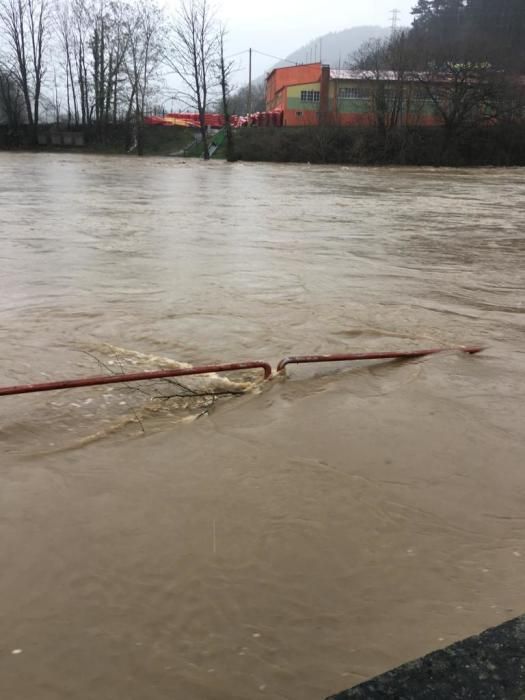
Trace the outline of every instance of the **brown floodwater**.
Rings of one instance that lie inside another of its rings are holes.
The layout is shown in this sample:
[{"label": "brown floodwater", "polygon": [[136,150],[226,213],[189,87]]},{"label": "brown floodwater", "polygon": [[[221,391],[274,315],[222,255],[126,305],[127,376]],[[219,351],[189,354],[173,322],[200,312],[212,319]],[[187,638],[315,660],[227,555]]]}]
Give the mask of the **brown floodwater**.
[{"label": "brown floodwater", "polygon": [[488,349],[476,358],[451,351],[419,361],[291,368],[287,377],[263,384],[257,372],[146,384],[108,386],[0,399],[0,697],[12,700],[162,699],[221,700],[255,698],[315,700],[525,611],[525,479],[524,394],[525,172],[519,169],[452,170],[184,163],[180,160],[0,153],[0,381],[2,385],[217,361],[278,360],[287,354],[379,350],[480,343]]}]

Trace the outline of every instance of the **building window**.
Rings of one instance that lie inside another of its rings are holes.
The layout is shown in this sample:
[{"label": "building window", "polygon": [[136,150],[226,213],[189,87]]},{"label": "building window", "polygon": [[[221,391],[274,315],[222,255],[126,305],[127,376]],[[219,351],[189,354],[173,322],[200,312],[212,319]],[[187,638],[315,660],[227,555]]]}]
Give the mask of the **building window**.
[{"label": "building window", "polygon": [[347,100],[348,99],[367,99],[369,96],[369,92],[368,88],[360,87],[346,87],[339,89],[339,99]]},{"label": "building window", "polygon": [[320,92],[311,90],[302,90],[301,93],[301,102],[320,102]]},{"label": "building window", "polygon": [[296,117],[303,117],[303,112],[301,111],[297,111],[296,113]]}]

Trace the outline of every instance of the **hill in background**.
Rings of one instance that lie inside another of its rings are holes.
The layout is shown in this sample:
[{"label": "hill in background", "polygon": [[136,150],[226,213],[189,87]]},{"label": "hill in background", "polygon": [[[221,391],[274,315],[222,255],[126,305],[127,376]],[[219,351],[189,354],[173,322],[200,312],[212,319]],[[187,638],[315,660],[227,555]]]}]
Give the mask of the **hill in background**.
[{"label": "hill in background", "polygon": [[291,64],[289,62],[304,63],[315,62],[321,59],[323,63],[329,64],[333,67],[344,67],[345,63],[351,60],[354,53],[363,43],[373,38],[386,38],[390,33],[391,29],[378,26],[359,26],[335,32],[328,33],[309,42],[286,57],[286,62],[279,62],[274,67],[280,67]]}]

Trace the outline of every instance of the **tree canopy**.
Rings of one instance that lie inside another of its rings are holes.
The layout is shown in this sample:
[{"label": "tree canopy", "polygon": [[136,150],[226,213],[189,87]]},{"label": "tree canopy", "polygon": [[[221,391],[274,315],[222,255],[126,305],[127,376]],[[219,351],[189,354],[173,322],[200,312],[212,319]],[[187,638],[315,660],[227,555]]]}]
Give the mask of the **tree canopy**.
[{"label": "tree canopy", "polygon": [[525,71],[525,2],[521,0],[419,0],[411,11],[414,18],[412,35],[426,43],[427,51],[455,53],[455,58],[491,62],[494,66],[521,72]]}]

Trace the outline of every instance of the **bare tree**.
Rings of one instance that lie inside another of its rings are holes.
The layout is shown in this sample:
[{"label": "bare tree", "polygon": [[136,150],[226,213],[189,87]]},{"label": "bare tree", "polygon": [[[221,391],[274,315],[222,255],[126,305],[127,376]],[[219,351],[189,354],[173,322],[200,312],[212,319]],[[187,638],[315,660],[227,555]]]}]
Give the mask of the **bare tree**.
[{"label": "bare tree", "polygon": [[106,88],[105,121],[116,123],[118,119],[119,105],[121,98],[120,91],[125,92],[124,88],[128,74],[126,63],[130,49],[129,19],[135,14],[136,9],[121,2],[114,6],[114,15],[113,30],[111,34],[112,45],[110,55],[110,69]]},{"label": "bare tree", "polygon": [[54,116],[57,127],[60,125],[61,101],[59,94],[58,83],[57,79],[56,68],[53,73],[54,91],[54,104],[53,102],[54,110]]},{"label": "bare tree", "polygon": [[222,109],[224,117],[226,136],[226,153],[227,159],[230,163],[235,159],[234,152],[233,132],[230,117],[230,110],[229,106],[230,96],[230,90],[229,83],[233,69],[234,63],[226,60],[224,51],[225,45],[224,46],[226,31],[222,26],[219,33],[219,52],[218,71],[219,81],[221,86],[222,104]]},{"label": "bare tree", "polygon": [[[266,88],[264,80],[254,80],[252,83],[252,91],[251,95],[252,109],[254,112],[265,111],[266,107]],[[248,90],[248,86],[242,86],[233,93],[230,98],[230,105],[231,113],[237,115],[241,115],[245,114],[246,110]]]},{"label": "bare tree", "polygon": [[91,61],[92,87],[92,109],[99,137],[104,136],[110,123],[117,120],[119,89],[128,74],[127,62],[130,45],[130,30],[134,25],[142,7],[146,11],[146,5],[133,7],[120,0],[99,0],[98,4],[90,8],[91,21],[88,43]]},{"label": "bare tree", "polygon": [[67,117],[68,128],[70,127],[73,119],[76,126],[79,126],[79,114],[77,94],[77,78],[74,72],[74,60],[72,16],[71,4],[66,0],[64,0],[56,5],[55,21],[60,47],[63,53],[64,60],[63,67],[66,83]]},{"label": "bare tree", "polygon": [[209,159],[209,150],[206,120],[206,111],[211,91],[215,86],[213,80],[215,72],[219,42],[214,14],[208,0],[183,0],[173,28],[172,38],[165,60],[184,85],[180,95],[187,105],[197,110],[199,117],[204,159]]},{"label": "bare tree", "polygon": [[25,108],[24,107],[24,98],[16,81],[6,72],[0,70],[0,124],[5,124],[13,132],[17,132],[24,121]]},{"label": "bare tree", "polygon": [[37,141],[37,130],[39,122],[39,113],[42,84],[46,72],[45,55],[49,33],[49,22],[50,16],[48,0],[0,0],[0,30],[4,37],[7,48],[6,62],[10,73],[15,79],[23,93],[28,122],[33,130],[33,139]]},{"label": "bare tree", "polygon": [[86,0],[71,0],[71,15],[70,19],[72,60],[74,67],[71,72],[71,78],[72,85],[76,82],[78,88],[77,101],[79,106],[80,122],[83,127],[91,124],[92,118],[92,111],[90,107],[90,85],[88,65],[89,57],[89,39],[91,28],[91,16]]},{"label": "bare tree", "polygon": [[441,120],[446,133],[445,146],[460,133],[485,124],[494,123],[508,117],[508,101],[506,97],[507,88],[505,77],[487,64],[448,62],[438,68],[430,63],[426,71],[415,74],[416,79],[433,105],[435,113]]},{"label": "bare tree", "polygon": [[65,1],[58,13],[58,26],[64,57],[66,77],[66,84],[72,95],[68,97],[70,108],[72,101],[75,114],[75,123],[81,123],[83,127],[95,124],[99,138],[104,137],[108,124],[116,119],[118,95],[118,86],[125,80],[124,63],[127,46],[126,34],[124,29],[128,6],[120,0],[70,0]]},{"label": "bare tree", "polygon": [[151,83],[162,61],[165,51],[165,22],[163,12],[151,1],[146,0],[135,6],[131,21],[128,26],[129,53],[127,70],[132,98],[134,102],[134,116],[136,135],[137,153],[140,157],[143,153],[143,124],[146,101],[151,88]]},{"label": "bare tree", "polygon": [[396,32],[393,36],[387,39],[373,39],[361,46],[355,54],[351,63],[351,67],[362,71],[369,84],[369,100],[375,123],[380,132],[384,133],[401,125],[407,113],[405,83],[410,65],[410,57],[407,45],[407,37],[405,32]]}]

